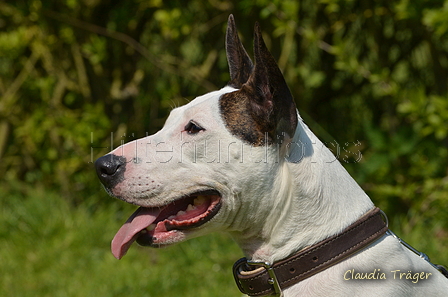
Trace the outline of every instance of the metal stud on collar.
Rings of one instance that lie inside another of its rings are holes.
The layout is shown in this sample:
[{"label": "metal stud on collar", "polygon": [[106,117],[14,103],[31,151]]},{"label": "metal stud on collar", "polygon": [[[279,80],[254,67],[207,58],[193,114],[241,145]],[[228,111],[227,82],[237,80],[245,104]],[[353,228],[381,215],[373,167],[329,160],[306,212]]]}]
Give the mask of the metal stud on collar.
[{"label": "metal stud on collar", "polygon": [[389,222],[388,218],[386,214],[383,210],[379,209],[381,210],[379,210],[381,214],[382,215],[384,220],[386,224],[386,227],[389,227]]},{"label": "metal stud on collar", "polygon": [[255,266],[264,267],[266,270],[269,276],[268,282],[273,288],[275,293],[276,294],[272,296],[282,297],[283,295],[278,281],[274,271],[272,267],[272,264],[268,262],[259,262],[248,260],[247,259],[247,264],[251,266]]}]

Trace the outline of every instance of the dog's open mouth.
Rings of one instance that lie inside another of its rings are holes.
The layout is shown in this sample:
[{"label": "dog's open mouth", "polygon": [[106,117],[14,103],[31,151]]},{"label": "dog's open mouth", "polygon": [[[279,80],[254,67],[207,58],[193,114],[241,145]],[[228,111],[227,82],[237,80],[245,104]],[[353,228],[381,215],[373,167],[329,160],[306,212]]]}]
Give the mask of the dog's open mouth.
[{"label": "dog's open mouth", "polygon": [[203,192],[199,192],[177,200],[165,206],[152,208],[141,207],[137,209],[119,230],[112,241],[111,247],[113,255],[118,259],[122,258],[134,241],[145,246],[157,246],[163,241],[169,242],[169,238],[182,230],[186,230],[198,227],[207,222],[218,213],[221,203],[221,199],[219,193],[215,191],[207,191]]}]

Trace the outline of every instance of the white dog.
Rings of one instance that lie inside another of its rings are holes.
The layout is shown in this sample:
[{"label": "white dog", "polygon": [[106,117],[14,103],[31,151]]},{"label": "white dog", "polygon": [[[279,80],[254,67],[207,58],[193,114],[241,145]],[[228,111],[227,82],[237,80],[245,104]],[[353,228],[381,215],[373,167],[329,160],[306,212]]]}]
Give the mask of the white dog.
[{"label": "white dog", "polygon": [[259,27],[255,27],[254,50],[255,64],[251,61],[238,37],[233,17],[229,16],[226,44],[231,80],[225,88],[198,97],[188,104],[173,110],[162,129],[156,134],[125,144],[96,161],[97,174],[109,194],[130,203],[140,206],[118,232],[112,242],[112,252],[118,259],[123,257],[133,242],[154,247],[169,245],[215,231],[228,231],[240,246],[248,260],[238,261],[234,271],[238,286],[244,293],[254,296],[272,294],[293,296],[448,296],[448,279],[430,263],[415,254],[390,232],[371,200],[327,149],[303,122],[296,109],[292,96],[276,63],[264,44]]}]

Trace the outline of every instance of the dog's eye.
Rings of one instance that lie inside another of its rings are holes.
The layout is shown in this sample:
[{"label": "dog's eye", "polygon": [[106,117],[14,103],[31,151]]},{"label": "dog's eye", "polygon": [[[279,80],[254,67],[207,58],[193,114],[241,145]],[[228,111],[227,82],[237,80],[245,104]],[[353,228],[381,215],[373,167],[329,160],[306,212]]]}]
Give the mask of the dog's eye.
[{"label": "dog's eye", "polygon": [[196,123],[194,121],[190,120],[188,124],[185,126],[184,131],[185,131],[189,134],[196,134],[201,131],[205,129],[200,126]]}]

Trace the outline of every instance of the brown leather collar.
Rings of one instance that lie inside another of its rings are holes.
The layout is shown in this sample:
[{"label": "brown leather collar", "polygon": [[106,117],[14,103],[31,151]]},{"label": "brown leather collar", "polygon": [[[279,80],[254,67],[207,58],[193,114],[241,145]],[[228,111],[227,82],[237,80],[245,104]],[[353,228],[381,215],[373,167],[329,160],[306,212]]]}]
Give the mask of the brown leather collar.
[{"label": "brown leather collar", "polygon": [[275,294],[280,295],[281,290],[299,282],[307,278],[332,266],[365,247],[380,237],[387,231],[388,227],[383,219],[381,210],[375,207],[364,215],[354,223],[348,227],[341,233],[326,239],[312,246],[308,247],[289,257],[272,265],[262,262],[255,263],[243,258],[238,261],[234,264],[233,271],[236,282],[241,292],[250,296],[256,296],[271,295]]}]

